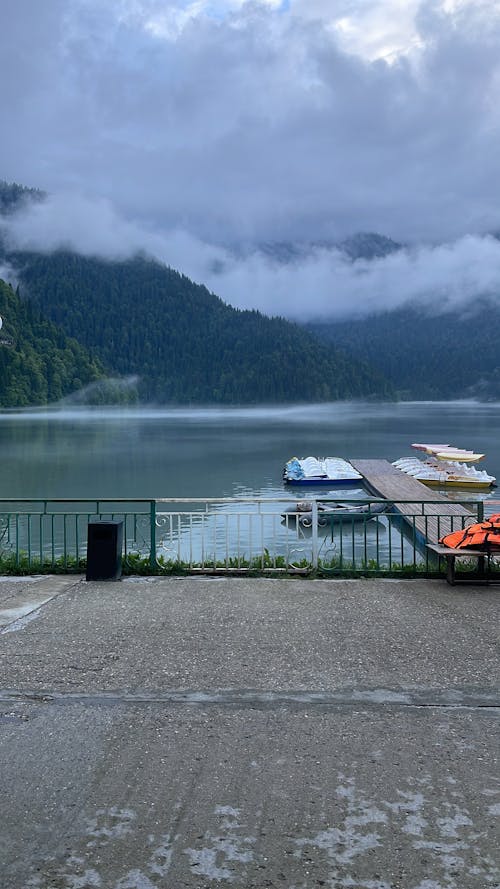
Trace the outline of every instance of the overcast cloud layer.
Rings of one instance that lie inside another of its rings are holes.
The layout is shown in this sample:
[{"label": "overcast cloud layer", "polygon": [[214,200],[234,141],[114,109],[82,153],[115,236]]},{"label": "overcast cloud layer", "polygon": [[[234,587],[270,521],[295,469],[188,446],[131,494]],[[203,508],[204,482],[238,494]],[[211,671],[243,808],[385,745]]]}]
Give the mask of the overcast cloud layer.
[{"label": "overcast cloud layer", "polygon": [[[13,245],[51,249],[65,243],[85,252],[120,257],[142,248],[210,287],[230,303],[299,318],[360,312],[417,300],[442,305],[459,305],[478,292],[500,298],[500,243],[487,235],[500,229],[500,1],[494,0],[266,0],[260,3],[227,0],[2,0],[0,7],[1,138],[0,178],[48,190],[51,199],[14,219],[9,227]],[[335,242],[358,231],[375,231],[408,244],[408,249],[382,260],[350,262],[335,249],[316,249],[292,266],[279,265],[250,250],[239,260],[228,247],[270,241]]]}]

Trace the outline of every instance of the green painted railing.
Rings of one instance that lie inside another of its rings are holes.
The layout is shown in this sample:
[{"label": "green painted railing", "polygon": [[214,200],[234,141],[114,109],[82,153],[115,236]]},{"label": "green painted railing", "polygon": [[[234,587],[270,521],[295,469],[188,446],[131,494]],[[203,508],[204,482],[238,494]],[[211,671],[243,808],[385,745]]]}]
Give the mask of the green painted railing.
[{"label": "green painted railing", "polygon": [[[268,572],[274,573],[319,572],[327,576],[383,574],[436,576],[437,568],[435,557],[425,548],[426,522],[437,522],[438,534],[483,519],[484,501],[461,501],[464,515],[455,515],[457,502],[429,501],[401,501],[387,506],[387,513],[359,518],[346,517],[331,519],[319,508],[317,500],[312,500],[307,527],[302,524],[303,516],[287,512],[296,505],[296,499],[269,498],[69,500],[65,499],[24,499],[0,501],[0,573],[85,572],[89,522],[112,520],[123,521],[123,569],[125,573]],[[368,497],[362,501],[374,512],[383,501]],[[412,515],[402,518],[401,509],[409,505]],[[494,511],[494,501],[487,501],[487,515]],[[359,507],[360,501],[345,501],[341,503]],[[332,498],[321,498],[321,503],[336,504]],[[426,515],[431,505],[433,515]]]}]

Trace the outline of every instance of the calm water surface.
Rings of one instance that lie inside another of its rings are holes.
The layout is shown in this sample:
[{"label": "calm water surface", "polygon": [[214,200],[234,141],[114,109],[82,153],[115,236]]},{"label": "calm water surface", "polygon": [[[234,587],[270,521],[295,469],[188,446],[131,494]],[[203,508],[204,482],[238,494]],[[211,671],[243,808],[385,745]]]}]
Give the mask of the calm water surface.
[{"label": "calm water surface", "polygon": [[[60,409],[1,413],[0,418],[0,488],[2,497],[63,498],[119,498],[265,496],[282,495],[285,490],[281,478],[283,464],[292,456],[323,455],[350,458],[381,458],[391,460],[412,453],[412,441],[446,442],[485,453],[484,468],[500,479],[500,405],[469,402],[415,403],[336,403],[294,407],[223,409]],[[497,488],[489,497],[500,497]]]}]

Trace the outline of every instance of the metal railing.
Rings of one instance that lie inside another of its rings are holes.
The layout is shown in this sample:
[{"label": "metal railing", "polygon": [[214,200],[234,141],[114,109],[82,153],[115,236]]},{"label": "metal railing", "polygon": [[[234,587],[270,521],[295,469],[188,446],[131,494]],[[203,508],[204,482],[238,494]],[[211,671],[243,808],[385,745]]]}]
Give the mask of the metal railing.
[{"label": "metal railing", "polygon": [[[483,519],[484,501],[462,501],[463,515],[456,515],[456,500],[448,505],[442,501],[400,501],[392,505],[371,497],[357,500],[325,498],[310,500],[310,511],[305,515],[296,509],[297,500],[285,498],[215,498],[136,500],[0,500],[0,573],[81,572],[85,570],[89,521],[123,520],[123,572],[156,574],[173,573],[321,573],[327,576],[355,576],[373,574],[434,576],[438,570],[435,558],[425,547],[429,521],[433,523],[433,537]],[[325,504],[332,507],[339,503],[353,507],[366,504],[367,514],[330,514],[322,508]],[[386,512],[376,514],[384,504]]]}]

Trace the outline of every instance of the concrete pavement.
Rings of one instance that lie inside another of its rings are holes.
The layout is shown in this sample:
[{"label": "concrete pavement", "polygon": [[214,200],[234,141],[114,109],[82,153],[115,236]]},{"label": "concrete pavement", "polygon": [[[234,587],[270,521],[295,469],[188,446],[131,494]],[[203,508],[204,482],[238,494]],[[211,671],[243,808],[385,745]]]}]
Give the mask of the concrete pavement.
[{"label": "concrete pavement", "polygon": [[0,631],[1,889],[151,889],[209,887],[308,889],[482,889],[500,886],[498,849],[500,833],[498,587],[449,587],[442,581],[338,580],[219,578],[124,579],[115,583],[86,583],[81,577],[0,581]]}]

